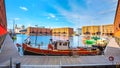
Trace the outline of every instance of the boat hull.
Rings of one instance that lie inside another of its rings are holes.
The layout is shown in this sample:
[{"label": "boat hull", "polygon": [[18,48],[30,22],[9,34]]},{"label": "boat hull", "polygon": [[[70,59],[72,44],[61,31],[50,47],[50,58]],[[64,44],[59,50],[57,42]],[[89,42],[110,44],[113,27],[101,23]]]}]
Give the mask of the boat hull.
[{"label": "boat hull", "polygon": [[76,49],[78,50],[74,49],[70,50],[71,49],[67,50],[47,50],[36,48],[31,47],[25,44],[21,45],[23,46],[24,54],[25,55],[39,55],[46,56],[44,55],[51,56],[66,56],[79,55],[97,55],[98,53],[99,52],[95,49],[96,50],[87,50],[82,48]]}]

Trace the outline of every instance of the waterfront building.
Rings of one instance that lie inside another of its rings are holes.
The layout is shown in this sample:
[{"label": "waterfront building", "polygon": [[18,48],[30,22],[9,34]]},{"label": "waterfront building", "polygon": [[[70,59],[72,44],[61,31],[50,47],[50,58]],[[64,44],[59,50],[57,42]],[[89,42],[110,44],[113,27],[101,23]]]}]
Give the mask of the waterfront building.
[{"label": "waterfront building", "polygon": [[87,34],[91,35],[95,35],[100,33],[100,27],[98,26],[83,26],[82,29],[82,33],[83,35]]},{"label": "waterfront building", "polygon": [[114,28],[113,24],[108,24],[106,25],[101,25],[87,26],[83,26],[82,29],[82,34],[85,35],[85,34],[92,35],[113,35],[114,31],[114,29],[112,28]]},{"label": "waterfront building", "polygon": [[27,29],[27,33],[25,34],[30,35],[37,35],[35,34],[40,35],[51,35],[51,29],[50,28],[38,27],[28,27]]},{"label": "waterfront building", "polygon": [[113,24],[109,24],[107,25],[102,25],[102,32],[101,30],[102,34],[103,35],[112,35],[113,37],[114,33],[114,25]]},{"label": "waterfront building", "polygon": [[14,28],[14,32],[18,34],[21,33],[21,30],[25,30],[25,28],[23,24],[21,27],[16,26],[18,25],[16,24]]},{"label": "waterfront building", "polygon": [[52,31],[52,36],[72,36],[73,34],[73,28],[65,27],[61,28],[53,28]]},{"label": "waterfront building", "polygon": [[81,35],[82,33],[82,28],[77,28],[76,31],[76,35]]},{"label": "waterfront building", "polygon": [[120,46],[120,0],[118,0],[118,3],[115,16],[114,23],[114,36],[116,41]]},{"label": "waterfront building", "polygon": [[2,44],[3,42],[7,33],[7,26],[6,15],[5,4],[4,0],[0,0],[0,50],[2,46]]}]

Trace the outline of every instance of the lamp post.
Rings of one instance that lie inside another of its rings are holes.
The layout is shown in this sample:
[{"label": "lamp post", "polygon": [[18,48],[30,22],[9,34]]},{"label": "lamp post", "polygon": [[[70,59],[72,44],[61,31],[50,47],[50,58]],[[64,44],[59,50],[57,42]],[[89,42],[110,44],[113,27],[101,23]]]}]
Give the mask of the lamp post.
[{"label": "lamp post", "polygon": [[37,37],[38,29],[38,25],[34,25],[36,26],[36,31],[37,29],[36,33],[35,44],[36,47],[37,43]]},{"label": "lamp post", "polygon": [[18,18],[14,18],[13,21],[13,34],[15,34],[15,22],[20,19]]},{"label": "lamp post", "polygon": [[14,29],[15,19],[13,19],[13,35],[14,33]]}]

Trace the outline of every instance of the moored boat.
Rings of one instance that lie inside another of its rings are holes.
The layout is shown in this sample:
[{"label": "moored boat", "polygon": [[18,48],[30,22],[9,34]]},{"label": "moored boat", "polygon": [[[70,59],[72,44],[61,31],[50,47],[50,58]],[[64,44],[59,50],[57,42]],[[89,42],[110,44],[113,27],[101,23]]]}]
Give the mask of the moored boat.
[{"label": "moored boat", "polygon": [[77,48],[70,48],[69,45],[69,41],[54,41],[54,43],[49,43],[48,45],[48,49],[45,49],[35,48],[26,43],[23,43],[22,46],[24,51],[23,54],[26,55],[42,55],[57,56],[71,56],[75,54],[78,55],[98,55],[99,54],[99,50],[96,48],[90,47],[92,48],[85,48],[81,47]]}]

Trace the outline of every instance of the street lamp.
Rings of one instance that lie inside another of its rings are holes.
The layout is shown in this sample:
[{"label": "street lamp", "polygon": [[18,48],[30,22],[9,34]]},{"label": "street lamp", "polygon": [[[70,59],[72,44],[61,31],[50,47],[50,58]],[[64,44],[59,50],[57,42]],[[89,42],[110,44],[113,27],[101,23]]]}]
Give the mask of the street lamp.
[{"label": "street lamp", "polygon": [[14,29],[15,19],[13,19],[13,35],[14,33]]}]

